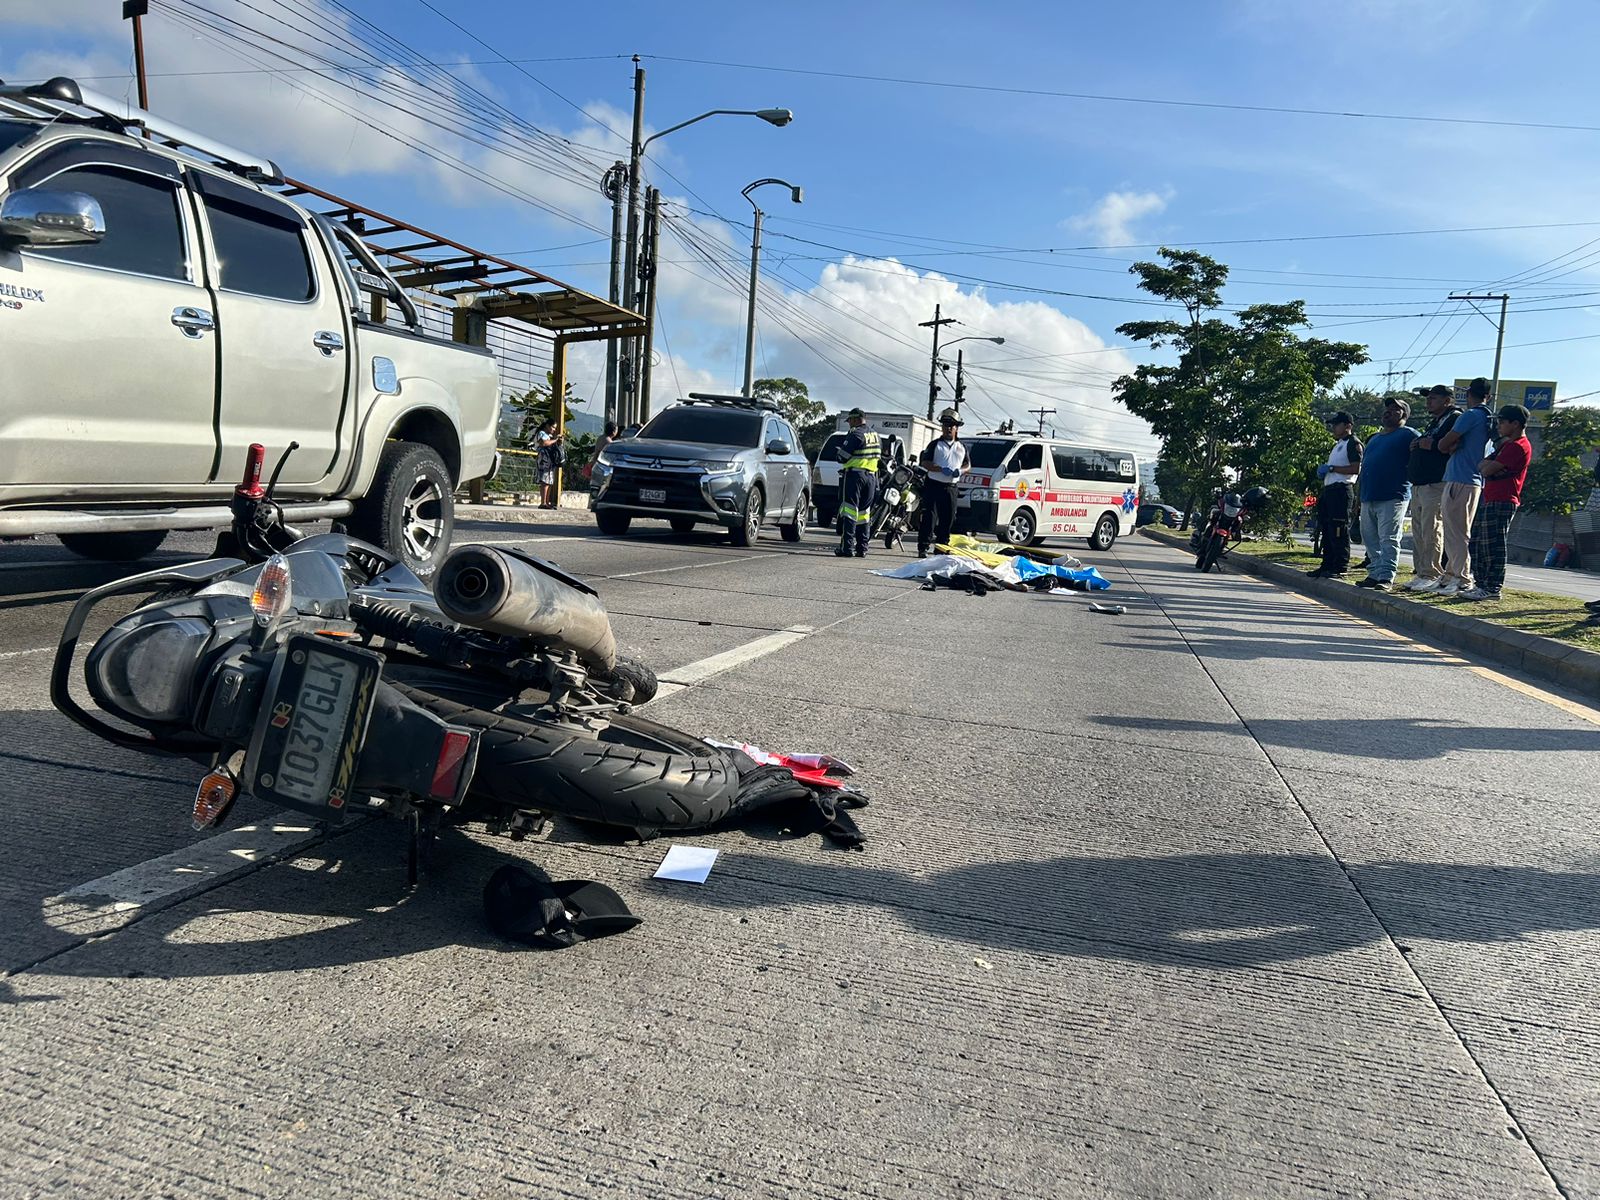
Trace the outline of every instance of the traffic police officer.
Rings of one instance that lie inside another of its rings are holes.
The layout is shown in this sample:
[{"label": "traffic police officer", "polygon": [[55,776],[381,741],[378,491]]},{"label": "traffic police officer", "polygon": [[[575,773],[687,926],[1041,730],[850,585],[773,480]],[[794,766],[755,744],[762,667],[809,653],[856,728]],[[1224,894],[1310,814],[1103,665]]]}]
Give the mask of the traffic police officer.
[{"label": "traffic police officer", "polygon": [[869,536],[871,508],[875,497],[880,453],[879,433],[865,428],[865,413],[858,407],[850,410],[847,416],[849,431],[840,449],[843,479],[841,513],[841,538],[835,552],[839,557],[865,557]]}]

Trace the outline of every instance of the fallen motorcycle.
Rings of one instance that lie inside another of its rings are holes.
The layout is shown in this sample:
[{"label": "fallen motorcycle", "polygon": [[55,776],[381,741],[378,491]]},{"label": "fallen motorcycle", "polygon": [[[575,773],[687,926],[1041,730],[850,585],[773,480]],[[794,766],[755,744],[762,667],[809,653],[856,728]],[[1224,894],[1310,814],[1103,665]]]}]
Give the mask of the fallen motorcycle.
[{"label": "fallen motorcycle", "polygon": [[[51,694],[56,707],[87,730],[116,745],[195,758],[207,766],[192,807],[197,830],[217,825],[241,794],[338,824],[354,813],[401,820],[410,827],[409,879],[415,883],[421,857],[444,822],[474,821],[516,840],[540,831],[554,814],[644,838],[705,828],[778,803],[798,807],[791,829],[813,828],[850,847],[865,841],[848,813],[867,799],[843,781],[850,768],[826,756],[806,758],[795,771],[645,719],[632,710],[656,694],[656,678],[646,666],[618,655],[608,615],[594,590],[550,563],[506,547],[460,545],[443,560],[431,588],[387,552],[339,533],[305,537],[284,523],[269,486],[261,488],[262,447],[253,445],[218,557],[152,571],[91,590],[73,606],[53,663]],[[521,864],[498,871],[484,895],[492,926],[509,936],[539,945],[562,945],[638,923],[615,893],[601,885],[555,881]],[[71,688],[78,641],[94,608],[114,596],[150,595],[110,628],[84,656],[82,678],[94,707],[133,726],[117,726],[78,702]]]},{"label": "fallen motorcycle", "polygon": [[1229,541],[1241,538],[1246,517],[1264,510],[1271,496],[1265,488],[1253,487],[1241,494],[1230,491],[1217,493],[1204,523],[1191,535],[1189,546],[1196,557],[1195,568],[1203,572],[1211,570],[1230,550]]}]

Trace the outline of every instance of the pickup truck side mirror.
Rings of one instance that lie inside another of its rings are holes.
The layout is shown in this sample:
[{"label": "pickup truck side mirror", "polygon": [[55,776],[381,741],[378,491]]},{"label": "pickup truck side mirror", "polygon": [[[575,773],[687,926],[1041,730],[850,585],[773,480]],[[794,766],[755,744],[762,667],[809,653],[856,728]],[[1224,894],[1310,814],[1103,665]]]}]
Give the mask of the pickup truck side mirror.
[{"label": "pickup truck side mirror", "polygon": [[88,244],[100,242],[107,231],[101,205],[93,197],[81,192],[28,188],[8,194],[0,205],[0,238],[13,242],[36,246]]},{"label": "pickup truck side mirror", "polygon": [[766,452],[773,455],[788,455],[792,453],[792,446],[786,441],[780,438],[774,438],[766,444]]}]

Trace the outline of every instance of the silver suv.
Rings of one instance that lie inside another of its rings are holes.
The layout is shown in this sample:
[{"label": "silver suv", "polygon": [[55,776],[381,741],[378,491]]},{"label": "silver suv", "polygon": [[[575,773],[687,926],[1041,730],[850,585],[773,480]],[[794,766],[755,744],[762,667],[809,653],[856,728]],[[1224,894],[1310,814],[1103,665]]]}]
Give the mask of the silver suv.
[{"label": "silver suv", "polygon": [[687,533],[700,523],[727,527],[734,545],[751,546],[763,525],[777,525],[785,542],[800,541],[810,507],[808,465],[793,429],[777,408],[762,400],[692,393],[689,399],[662,410],[634,436],[611,443],[593,464],[591,504],[600,532],[617,537],[627,532],[634,517],[665,518],[676,532]]}]

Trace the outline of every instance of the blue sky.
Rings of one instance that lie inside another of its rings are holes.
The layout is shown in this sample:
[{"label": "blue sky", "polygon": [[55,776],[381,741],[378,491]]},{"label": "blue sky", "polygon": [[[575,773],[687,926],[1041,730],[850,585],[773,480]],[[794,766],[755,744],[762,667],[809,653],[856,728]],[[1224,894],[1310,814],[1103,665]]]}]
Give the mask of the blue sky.
[{"label": "blue sky", "polygon": [[[1305,298],[1321,334],[1370,343],[1373,362],[1351,377],[1372,386],[1391,363],[1415,385],[1491,371],[1493,324],[1444,296],[1463,287],[1512,292],[1503,377],[1557,379],[1561,396],[1600,390],[1600,214],[1595,205],[1600,113],[1590,59],[1600,34],[1600,4],[1471,0],[1350,0],[1330,5],[1260,0],[1136,4],[525,5],[432,3],[489,47],[415,0],[157,0],[147,25],[154,109],[276,156],[291,173],[599,292],[604,290],[608,209],[590,178],[615,156],[629,116],[632,52],[644,55],[651,131],[712,108],[792,107],[796,121],[781,131],[749,118],[710,119],[656,142],[648,170],[667,198],[657,395],[703,387],[735,389],[741,374],[750,210],[738,190],[752,179],[776,175],[805,187],[804,205],[769,187],[758,374],[796,374],[834,406],[925,407],[932,305],[963,322],[945,335],[1006,336],[1006,346],[967,343],[971,405],[980,422],[1046,405],[1058,430],[1149,445],[1146,430],[1111,403],[1109,381],[1139,358],[1114,327],[1146,315],[1126,267],[1161,243],[1202,248],[1233,267],[1228,303]],[[0,1],[0,77],[76,73],[119,95],[128,90],[128,36],[112,0]],[[1148,100],[1586,126],[1565,130],[1155,104]],[[329,70],[308,53],[366,69],[367,75],[267,74],[287,62]],[[594,396],[598,357],[580,361],[579,391]],[[439,128],[476,119],[484,146]],[[383,63],[388,92],[367,84]]]}]

